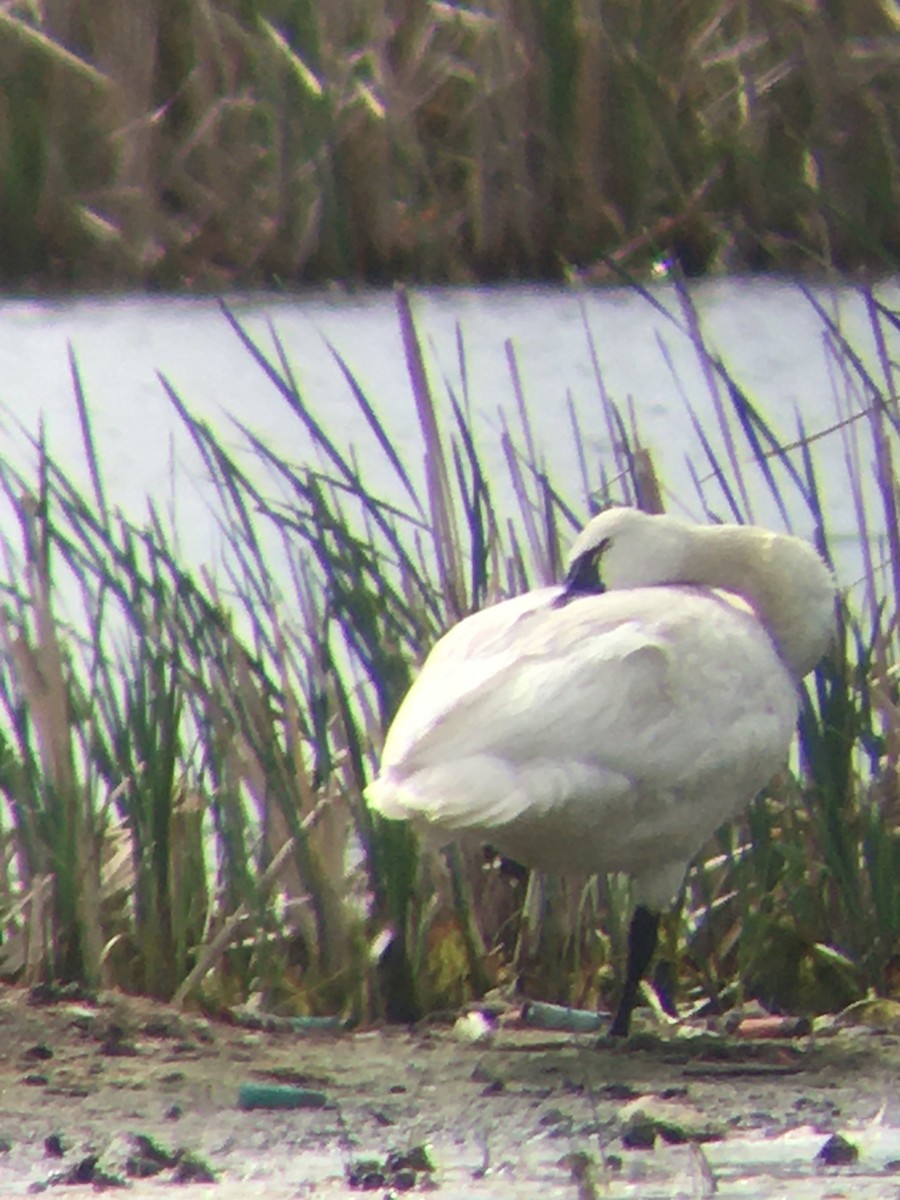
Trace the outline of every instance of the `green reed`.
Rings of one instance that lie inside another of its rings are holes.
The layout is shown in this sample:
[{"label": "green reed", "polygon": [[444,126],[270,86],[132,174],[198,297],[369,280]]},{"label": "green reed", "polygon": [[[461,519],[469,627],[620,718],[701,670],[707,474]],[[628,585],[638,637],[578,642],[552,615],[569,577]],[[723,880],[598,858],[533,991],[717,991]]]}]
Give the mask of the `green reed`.
[{"label": "green reed", "polygon": [[[417,842],[407,827],[371,815],[361,798],[387,726],[427,649],[460,616],[514,591],[558,577],[571,534],[599,504],[621,500],[658,509],[673,502],[633,419],[608,393],[593,345],[595,398],[614,447],[602,464],[587,461],[579,421],[586,397],[570,405],[573,468],[564,487],[547,477],[513,346],[507,348],[514,419],[501,433],[516,511],[502,512],[478,446],[483,436],[466,372],[464,330],[457,340],[461,385],[434,391],[410,300],[400,293],[397,309],[423,469],[400,458],[379,404],[336,350],[344,381],[395,485],[387,500],[305,395],[278,333],[257,344],[228,308],[223,314],[298,428],[314,449],[315,465],[297,463],[241,425],[242,452],[193,415],[172,381],[161,381],[217,488],[226,564],[219,578],[184,569],[170,523],[153,506],[143,527],[110,510],[78,370],[72,371],[91,489],[80,492],[36,438],[36,479],[3,463],[0,483],[22,530],[22,546],[5,541],[4,654],[0,663],[0,779],[9,849],[0,866],[3,969],[10,977],[79,979],[214,1005],[256,997],[268,1007],[293,1012],[338,1011],[403,1019],[516,980],[532,995],[583,1003],[610,1000],[620,968],[629,900],[620,880],[521,879],[469,850],[445,858]],[[885,986],[900,929],[897,822],[896,558],[878,552],[877,530],[888,551],[899,543],[893,454],[898,416],[892,366],[898,314],[867,295],[873,355],[862,355],[825,310],[819,311],[836,380],[830,437],[844,445],[866,576],[841,598],[838,644],[804,688],[796,752],[743,820],[724,828],[696,862],[666,936],[684,1004],[728,1003],[746,991],[783,1007],[820,1011]],[[688,292],[681,289],[671,327],[695,346],[716,416],[711,428],[696,420],[695,497],[676,498],[702,518],[747,520],[760,493],[785,515],[800,511],[826,557],[832,542],[816,458],[821,436],[770,422],[706,339]]]}]

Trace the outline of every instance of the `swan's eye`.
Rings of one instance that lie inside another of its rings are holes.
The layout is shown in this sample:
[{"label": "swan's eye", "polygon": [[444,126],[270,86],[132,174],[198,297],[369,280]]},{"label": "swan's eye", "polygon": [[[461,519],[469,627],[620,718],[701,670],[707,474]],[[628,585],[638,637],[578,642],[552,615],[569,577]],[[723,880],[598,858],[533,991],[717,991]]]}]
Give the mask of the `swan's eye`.
[{"label": "swan's eye", "polygon": [[606,590],[600,575],[600,560],[609,543],[609,539],[605,539],[597,545],[591,548],[574,560],[568,572],[563,585],[563,591],[554,602],[555,606],[561,606],[580,596],[601,594]]}]

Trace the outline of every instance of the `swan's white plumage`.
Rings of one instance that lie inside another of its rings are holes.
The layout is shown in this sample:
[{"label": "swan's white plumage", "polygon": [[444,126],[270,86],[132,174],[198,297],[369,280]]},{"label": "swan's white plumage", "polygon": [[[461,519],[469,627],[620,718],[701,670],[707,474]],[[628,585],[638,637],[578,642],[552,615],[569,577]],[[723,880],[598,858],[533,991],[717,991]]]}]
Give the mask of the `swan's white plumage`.
[{"label": "swan's white plumage", "polygon": [[826,650],[833,622],[833,583],[814,550],[796,539],[744,527],[699,527],[620,508],[594,519],[575,543],[573,561],[596,553],[607,592],[573,594],[560,604],[563,588],[541,588],[472,615],[438,641],[397,713],[384,745],[380,774],[367,790],[367,800],[385,816],[409,819],[447,839],[474,832],[514,859],[551,872],[626,871],[634,877],[638,899],[657,909],[672,899],[690,859],[719,824],[741,811],[784,761],[796,721],[798,680]]}]

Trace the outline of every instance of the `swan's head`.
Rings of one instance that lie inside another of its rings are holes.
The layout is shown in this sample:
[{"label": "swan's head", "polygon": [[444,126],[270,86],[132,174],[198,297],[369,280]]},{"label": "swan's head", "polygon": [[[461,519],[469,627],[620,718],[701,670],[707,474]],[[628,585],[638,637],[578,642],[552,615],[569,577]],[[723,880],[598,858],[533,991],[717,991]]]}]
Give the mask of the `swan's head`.
[{"label": "swan's head", "polygon": [[636,509],[616,507],[594,517],[576,539],[570,554],[565,584],[556,604],[563,605],[580,594],[672,584],[695,585],[727,590],[743,598],[754,609],[794,676],[800,680],[826,652],[835,630],[835,583],[830,571],[811,545],[794,536],[746,525],[696,526],[667,515],[652,515]]},{"label": "swan's head", "polygon": [[684,577],[685,543],[691,528],[675,518],[663,515],[652,515],[635,508],[613,507],[594,517],[576,538],[569,555],[565,584],[565,597],[580,593],[649,586],[678,581]]}]

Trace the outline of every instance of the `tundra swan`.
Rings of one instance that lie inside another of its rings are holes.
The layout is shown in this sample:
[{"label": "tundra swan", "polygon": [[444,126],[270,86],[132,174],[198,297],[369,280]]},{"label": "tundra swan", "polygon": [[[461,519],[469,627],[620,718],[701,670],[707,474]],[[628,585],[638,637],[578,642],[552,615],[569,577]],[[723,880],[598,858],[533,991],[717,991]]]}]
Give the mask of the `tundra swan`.
[{"label": "tundra swan", "polygon": [[628,872],[637,904],[631,921],[626,983],[610,1032],[626,1036],[640,984],[655,948],[660,909],[672,902],[692,858],[720,824],[742,811],[785,761],[799,709],[796,686],[826,652],[834,630],[835,587],[831,574],[812,546],[798,538],[747,525],[696,526],[670,516],[617,506],[591,519],[573,545],[563,586],[539,588],[481,610],[459,622],[436,643],[402,703],[386,736],[379,774],[366,790],[367,802],[385,817],[408,819],[448,840],[474,832],[520,863],[551,872]]}]

